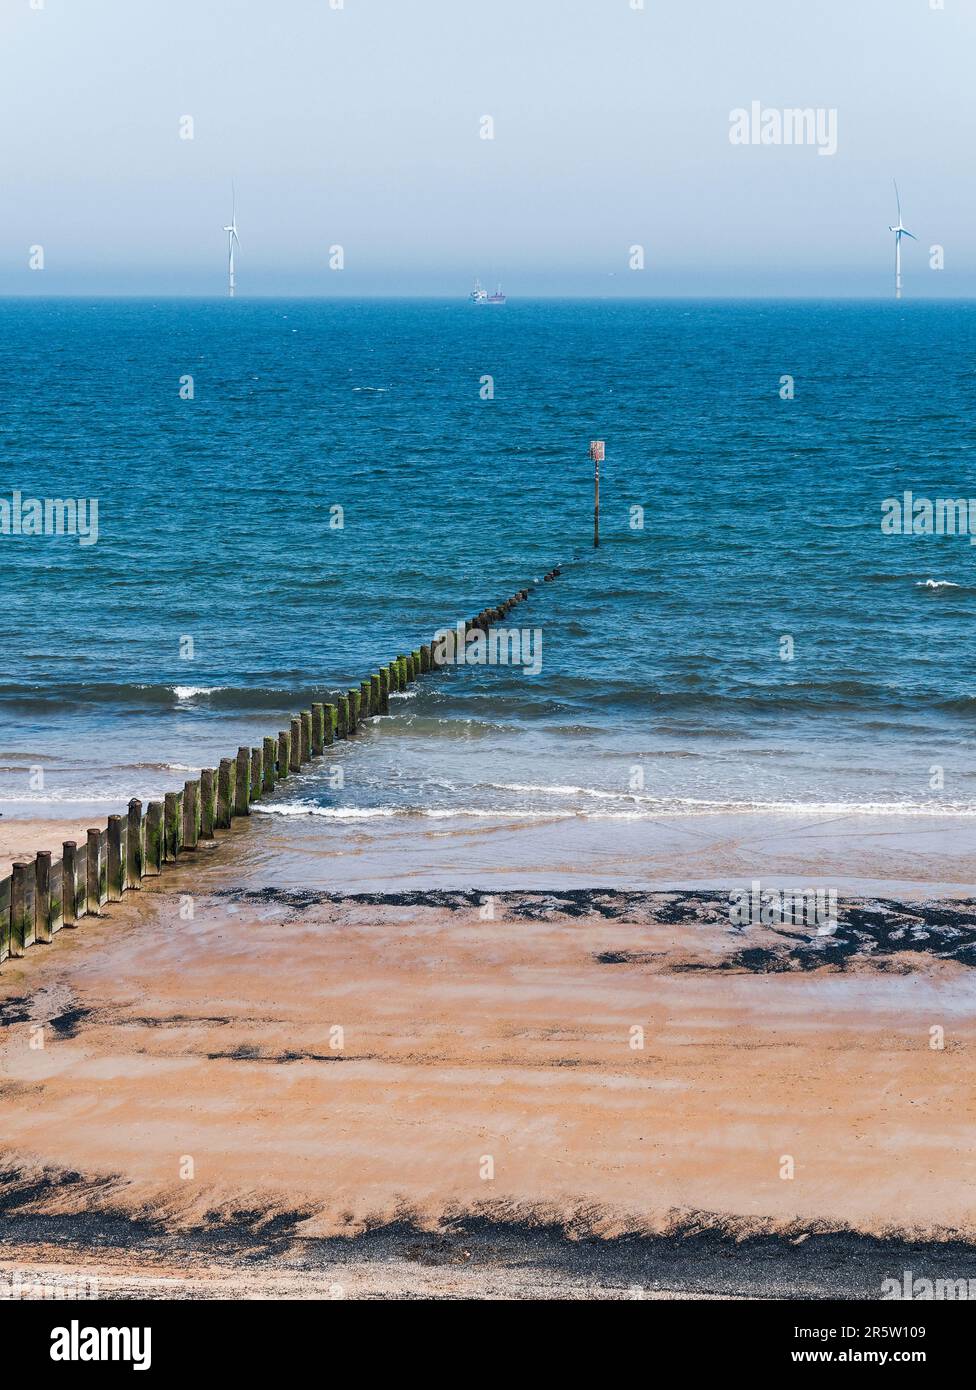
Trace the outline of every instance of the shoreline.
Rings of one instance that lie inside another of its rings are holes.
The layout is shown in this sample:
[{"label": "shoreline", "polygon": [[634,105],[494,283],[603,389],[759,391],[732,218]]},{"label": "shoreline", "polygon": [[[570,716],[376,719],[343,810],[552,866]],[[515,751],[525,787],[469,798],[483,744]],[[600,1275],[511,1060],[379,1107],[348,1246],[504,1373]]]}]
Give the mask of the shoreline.
[{"label": "shoreline", "polygon": [[[765,886],[828,889],[847,896],[903,900],[964,899],[976,893],[976,853],[972,815],[890,814],[749,811],[696,813],[613,820],[574,814],[510,813],[473,816],[403,814],[397,807],[290,810],[292,800],[321,786],[320,771],[314,763],[251,807],[252,815],[235,823],[232,855],[223,851],[226,831],[210,844],[229,881],[255,888],[290,886],[347,893],[466,889],[475,882],[494,892],[586,889],[595,884],[627,892],[740,889],[757,879]],[[87,808],[86,817],[0,816],[0,879],[8,873],[14,858],[32,858],[42,848],[60,858],[63,839],[84,844],[88,826],[104,828],[109,810],[125,816],[127,801]]]}]

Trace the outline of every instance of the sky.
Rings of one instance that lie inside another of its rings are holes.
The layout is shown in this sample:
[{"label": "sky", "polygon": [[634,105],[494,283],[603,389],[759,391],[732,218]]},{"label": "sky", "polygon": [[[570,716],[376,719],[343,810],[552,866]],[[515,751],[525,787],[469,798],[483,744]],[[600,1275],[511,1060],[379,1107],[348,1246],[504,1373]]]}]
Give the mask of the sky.
[{"label": "sky", "polygon": [[[890,296],[893,288],[894,177],[899,181],[905,225],[919,237],[903,243],[905,298],[976,295],[976,185],[974,163],[976,0],[858,0],[311,0],[0,0],[0,295],[219,295],[226,292],[227,235],[234,182],[240,238],[238,295],[464,295],[476,277],[515,296]],[[757,102],[765,112],[799,107],[836,113],[836,153],[821,154],[816,144],[733,144],[731,113]],[[31,247],[43,247],[43,269],[30,269]],[[342,247],[343,268],[330,268],[330,247]]]}]

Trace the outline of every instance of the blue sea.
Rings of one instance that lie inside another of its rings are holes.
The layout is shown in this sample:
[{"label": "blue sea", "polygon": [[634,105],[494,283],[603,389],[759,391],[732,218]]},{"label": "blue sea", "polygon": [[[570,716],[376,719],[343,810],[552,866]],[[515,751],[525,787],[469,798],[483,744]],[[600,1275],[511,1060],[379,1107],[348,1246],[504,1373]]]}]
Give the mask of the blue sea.
[{"label": "blue sea", "polygon": [[[762,867],[778,828],[841,826],[803,865],[837,874],[864,825],[875,838],[859,873],[898,880],[901,835],[908,859],[929,845],[932,881],[965,878],[946,846],[976,809],[975,549],[967,536],[883,535],[884,498],[976,496],[976,308],[967,303],[510,301],[503,309],[440,301],[0,301],[0,496],[98,498],[98,544],[66,536],[0,536],[0,807],[4,816],[103,817],[135,794],[147,800],[286,724],[287,717],[562,564],[559,580],[537,587],[511,618],[542,634],[541,670],[466,666],[424,680],[360,737],[278,791],[254,824],[252,857],[262,873],[346,884],[588,876],[597,881],[703,880],[749,869],[748,827],[762,825]],[[591,438],[604,438],[601,547],[593,551]]]}]

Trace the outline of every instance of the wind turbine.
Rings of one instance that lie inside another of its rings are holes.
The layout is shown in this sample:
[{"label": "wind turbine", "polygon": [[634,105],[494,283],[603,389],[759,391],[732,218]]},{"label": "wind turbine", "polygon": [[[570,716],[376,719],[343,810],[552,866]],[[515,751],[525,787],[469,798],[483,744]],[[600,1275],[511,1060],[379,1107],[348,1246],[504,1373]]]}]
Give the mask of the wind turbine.
[{"label": "wind turbine", "polygon": [[893,181],[895,190],[898,215],[897,225],[889,226],[889,230],[895,234],[895,278],[896,300],[900,300],[902,292],[901,265],[901,239],[903,235],[914,239],[918,239],[903,225],[897,183]]},{"label": "wind turbine", "polygon": [[240,245],[236,221],[236,195],[232,184],[232,223],[224,226],[223,230],[228,233],[228,294],[232,299],[235,295],[235,244],[239,249]]}]

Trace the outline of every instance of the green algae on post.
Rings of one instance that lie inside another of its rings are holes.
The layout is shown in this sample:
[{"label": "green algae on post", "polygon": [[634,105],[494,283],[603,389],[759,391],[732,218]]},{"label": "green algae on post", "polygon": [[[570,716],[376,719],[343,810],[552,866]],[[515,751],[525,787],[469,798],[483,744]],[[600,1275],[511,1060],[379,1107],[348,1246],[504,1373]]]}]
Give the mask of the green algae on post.
[{"label": "green algae on post", "polygon": [[15,862],[12,867],[10,903],[10,919],[9,954],[13,959],[23,956],[26,947],[33,938],[33,923],[28,924],[29,909],[28,890],[28,873],[33,878],[34,868],[33,863],[23,862]]},{"label": "green algae on post", "polygon": [[201,814],[200,838],[209,840],[214,838],[214,834],[217,818],[217,774],[216,769],[201,769],[200,784]]},{"label": "green algae on post", "polygon": [[128,802],[126,848],[126,888],[135,888],[140,885],[143,874],[143,835],[142,802],[137,798],[133,798]]},{"label": "green algae on post", "polygon": [[321,756],[324,748],[324,705],[320,703],[313,703],[311,711],[312,722],[311,727],[311,751],[313,756]]},{"label": "green algae on post", "polygon": [[184,846],[188,849],[195,849],[198,844],[201,826],[200,801],[200,780],[187,780],[184,785],[183,796],[183,822],[182,837]]},{"label": "green algae on post", "polygon": [[50,851],[38,851],[34,862],[35,880],[34,894],[35,912],[35,938],[36,942],[49,943],[52,939],[50,912],[51,907],[50,892],[51,862],[52,857]]},{"label": "green algae on post", "polygon": [[101,830],[90,827],[87,832],[86,853],[86,910],[89,915],[98,915],[101,901],[100,894],[100,887],[102,875]]},{"label": "green algae on post", "polygon": [[250,795],[249,795],[251,771],[250,748],[240,745],[236,758],[234,808],[233,813],[235,817],[249,815]]},{"label": "green algae on post", "polygon": [[265,736],[263,740],[263,759],[262,792],[267,793],[273,791],[275,783],[276,739],[271,736]]},{"label": "green algae on post", "polygon": [[285,780],[289,777],[291,758],[291,738],[290,731],[279,731],[278,738],[277,775],[278,780]]},{"label": "green algae on post", "polygon": [[122,819],[120,815],[115,814],[108,817],[107,826],[107,854],[106,859],[107,901],[120,901],[124,890],[124,860],[122,840]]},{"label": "green algae on post", "polygon": [[158,876],[162,870],[164,846],[163,819],[164,811],[163,804],[158,801],[150,801],[147,808],[145,827],[145,845],[144,876]]},{"label": "green algae on post", "polygon": [[228,829],[231,824],[235,799],[235,769],[233,760],[224,757],[219,762],[216,828]]}]

